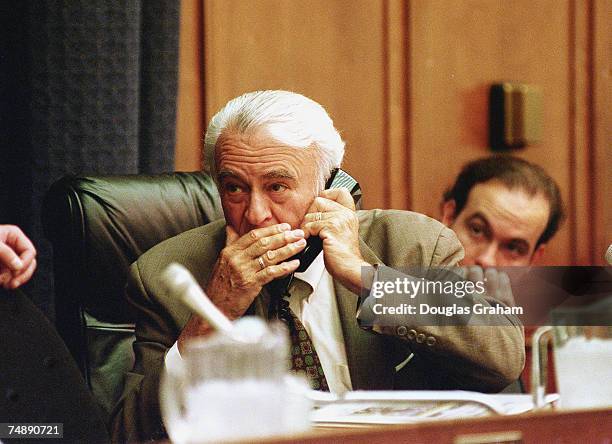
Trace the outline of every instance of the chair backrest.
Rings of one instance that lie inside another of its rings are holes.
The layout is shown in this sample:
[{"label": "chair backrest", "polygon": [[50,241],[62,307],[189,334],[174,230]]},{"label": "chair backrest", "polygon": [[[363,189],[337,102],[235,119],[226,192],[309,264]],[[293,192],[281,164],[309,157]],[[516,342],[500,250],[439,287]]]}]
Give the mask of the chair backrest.
[{"label": "chair backrest", "polygon": [[86,381],[104,410],[109,413],[122,391],[124,374],[133,366],[134,317],[124,297],[124,289],[129,267],[142,253],[163,240],[222,217],[221,207],[214,181],[204,172],[152,175],[100,176],[79,177],[67,176],[54,183],[46,196],[43,207],[43,224],[46,236],[53,243],[56,323],[58,330],[81,370]]}]

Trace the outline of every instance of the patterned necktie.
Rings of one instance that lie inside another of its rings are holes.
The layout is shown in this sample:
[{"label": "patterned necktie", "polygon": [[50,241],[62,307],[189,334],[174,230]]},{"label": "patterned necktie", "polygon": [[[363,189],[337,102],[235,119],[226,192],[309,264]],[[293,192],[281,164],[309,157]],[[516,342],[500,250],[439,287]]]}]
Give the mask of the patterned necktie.
[{"label": "patterned necktie", "polygon": [[310,338],[303,324],[289,307],[289,302],[286,298],[291,297],[287,289],[281,297],[280,292],[276,291],[271,292],[271,314],[285,323],[289,330],[291,341],[291,367],[293,372],[306,376],[313,390],[330,391],[318,356]]}]

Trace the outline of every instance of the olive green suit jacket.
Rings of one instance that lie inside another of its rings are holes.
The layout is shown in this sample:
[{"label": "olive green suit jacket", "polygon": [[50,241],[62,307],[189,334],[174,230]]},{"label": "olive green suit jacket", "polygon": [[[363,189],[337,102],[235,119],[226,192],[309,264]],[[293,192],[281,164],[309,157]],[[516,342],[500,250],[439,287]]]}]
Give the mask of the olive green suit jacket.
[{"label": "olive green suit jacket", "polygon": [[[353,389],[459,389],[485,391],[499,391],[519,377],[524,364],[524,338],[521,323],[512,316],[501,319],[497,326],[415,326],[408,323],[402,328],[382,328],[380,334],[360,328],[356,318],[359,297],[336,282],[335,291]],[[160,376],[166,351],[174,344],[191,315],[191,311],[174,299],[160,285],[159,276],[168,264],[176,261],[189,269],[201,286],[206,286],[218,256],[225,243],[225,222],[221,220],[178,235],[159,244],[141,256],[132,266],[127,288],[127,298],[138,314],[134,347],[136,361],[133,370],[127,374],[124,392],[114,412],[112,430],[116,442],[143,441],[163,437],[165,433],[160,419],[158,393]],[[414,266],[430,267],[456,264],[462,259],[463,250],[454,233],[435,220],[416,213],[394,210],[359,211],[361,253],[367,262],[391,267]],[[261,294],[248,311],[253,314],[264,314]],[[436,342],[419,340],[405,331],[413,331],[427,338],[434,337]],[[412,353],[414,357],[399,372],[394,368]]]}]

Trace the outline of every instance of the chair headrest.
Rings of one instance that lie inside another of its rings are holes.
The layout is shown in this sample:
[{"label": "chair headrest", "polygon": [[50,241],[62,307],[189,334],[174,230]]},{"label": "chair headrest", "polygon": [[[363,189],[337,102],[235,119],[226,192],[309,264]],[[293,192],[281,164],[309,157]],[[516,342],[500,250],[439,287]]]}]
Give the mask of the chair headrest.
[{"label": "chair headrest", "polygon": [[56,296],[67,292],[96,318],[111,322],[130,322],[132,318],[124,300],[124,288],[129,265],[148,249],[160,242],[192,228],[203,225],[222,216],[221,207],[216,187],[210,176],[203,172],[153,175],[65,177],[53,184],[45,199],[43,206],[43,224],[47,238],[53,243]]}]

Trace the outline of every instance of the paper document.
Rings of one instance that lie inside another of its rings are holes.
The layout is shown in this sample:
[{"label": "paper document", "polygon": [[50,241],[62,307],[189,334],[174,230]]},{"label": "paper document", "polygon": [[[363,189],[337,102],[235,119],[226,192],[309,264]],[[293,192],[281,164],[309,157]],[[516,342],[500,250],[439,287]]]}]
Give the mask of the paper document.
[{"label": "paper document", "polygon": [[[356,391],[347,393],[341,397],[328,394],[313,394],[316,408],[311,417],[314,426],[323,427],[355,427],[377,425],[404,424],[425,421],[488,416],[493,415],[512,415],[526,412],[533,409],[532,395],[528,394],[486,394],[464,391]],[[545,401],[551,402],[557,399],[559,395],[549,395]]]}]

